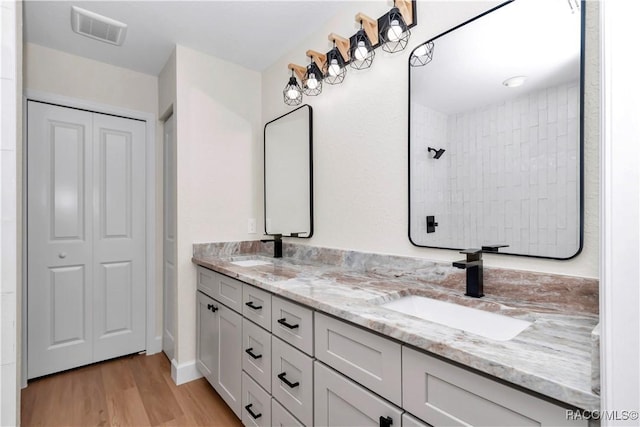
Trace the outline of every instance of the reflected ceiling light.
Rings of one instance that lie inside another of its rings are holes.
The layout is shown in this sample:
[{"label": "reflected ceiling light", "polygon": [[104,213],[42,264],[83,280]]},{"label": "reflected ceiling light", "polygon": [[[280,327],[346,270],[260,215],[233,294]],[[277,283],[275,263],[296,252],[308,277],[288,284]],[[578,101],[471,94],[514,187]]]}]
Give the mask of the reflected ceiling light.
[{"label": "reflected ceiling light", "polygon": [[348,59],[349,47],[349,41],[333,33],[329,34],[329,40],[333,41],[333,49],[326,54],[326,60],[323,69],[323,77],[326,82],[330,84],[339,84],[343,82],[346,75],[346,60]]},{"label": "reflected ceiling light", "polygon": [[306,54],[310,59],[310,63],[307,67],[302,80],[303,82],[302,87],[304,95],[313,96],[318,96],[322,91],[322,81],[323,77],[321,69],[323,66],[327,56],[312,50],[308,50]]},{"label": "reflected ceiling light", "polygon": [[502,84],[506,87],[510,88],[514,88],[522,86],[525,82],[527,78],[527,76],[515,76],[505,80]]},{"label": "reflected ceiling light", "polygon": [[364,69],[369,68],[372,64],[375,54],[373,46],[378,43],[378,30],[377,21],[359,12],[356,16],[356,21],[360,23],[360,28],[356,34],[350,38],[350,66],[355,69]]},{"label": "reflected ceiling light", "polygon": [[413,21],[412,5],[410,0],[394,0],[394,6],[386,15],[381,18],[381,24],[379,31],[380,42],[384,51],[391,53],[399,52],[405,49],[408,43],[411,34],[408,27]]},{"label": "reflected ceiling light", "polygon": [[433,59],[434,43],[432,42],[428,42],[422,44],[415,48],[411,54],[410,59],[410,65],[414,67],[423,66],[429,63]]},{"label": "reflected ceiling light", "polygon": [[300,76],[304,76],[305,68],[294,64],[289,64],[288,67],[291,71],[291,76],[287,84],[283,90],[284,103],[291,106],[295,106],[301,104],[302,100],[302,89],[299,84],[295,76],[295,72]]}]

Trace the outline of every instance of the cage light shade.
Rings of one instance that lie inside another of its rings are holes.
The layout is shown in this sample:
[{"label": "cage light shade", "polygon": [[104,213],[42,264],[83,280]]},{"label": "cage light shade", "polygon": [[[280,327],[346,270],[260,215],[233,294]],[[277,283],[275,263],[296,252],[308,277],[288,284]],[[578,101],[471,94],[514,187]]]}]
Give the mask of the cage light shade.
[{"label": "cage light shade", "polygon": [[283,95],[285,104],[292,106],[300,105],[302,101],[302,90],[295,77],[291,76],[288,82],[283,91]]},{"label": "cage light shade", "polygon": [[366,34],[365,30],[361,28],[351,39],[350,52],[350,57],[351,59],[350,66],[355,69],[365,69],[371,67],[375,54],[374,48]]},{"label": "cage light shade", "polygon": [[384,51],[391,53],[399,52],[405,49],[408,43],[411,33],[402,16],[398,8],[394,6],[383,18],[383,21],[379,33],[380,42]]},{"label": "cage light shade", "polygon": [[424,43],[415,48],[410,57],[410,65],[414,67],[423,66],[429,63],[433,59],[434,45],[433,41],[432,42]]},{"label": "cage light shade", "polygon": [[323,67],[323,80],[329,84],[339,84],[343,82],[346,75],[346,65],[344,60],[338,49],[335,47],[327,53],[326,60]]},{"label": "cage light shade", "polygon": [[323,80],[322,72],[316,64],[312,61],[307,67],[304,77],[302,89],[304,94],[310,96],[315,96],[319,95],[322,91],[322,78]]}]

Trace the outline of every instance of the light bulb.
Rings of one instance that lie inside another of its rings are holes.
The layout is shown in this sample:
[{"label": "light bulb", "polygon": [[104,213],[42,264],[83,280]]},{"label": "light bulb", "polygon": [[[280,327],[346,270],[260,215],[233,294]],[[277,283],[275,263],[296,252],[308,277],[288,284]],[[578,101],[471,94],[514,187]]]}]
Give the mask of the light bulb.
[{"label": "light bulb", "polygon": [[287,92],[287,97],[292,100],[297,98],[299,95],[299,91],[295,88],[290,88]]},{"label": "light bulb", "polygon": [[365,45],[364,41],[359,41],[357,45],[358,46],[355,50],[354,55],[356,59],[360,61],[365,60],[369,52]]},{"label": "light bulb", "polygon": [[395,42],[399,40],[403,32],[398,20],[392,20],[391,23],[390,27],[387,32],[387,38],[390,42],[391,41]]},{"label": "light bulb", "polygon": [[341,70],[341,68],[338,63],[336,59],[332,59],[328,68],[329,75],[333,77],[338,76]]},{"label": "light bulb", "polygon": [[314,73],[310,73],[306,83],[308,88],[314,90],[312,89],[316,89],[318,86],[318,81],[316,78]]},{"label": "light bulb", "polygon": [[418,48],[417,47],[413,53],[414,56],[419,57],[426,56],[428,52],[427,49],[426,44],[422,44]]}]

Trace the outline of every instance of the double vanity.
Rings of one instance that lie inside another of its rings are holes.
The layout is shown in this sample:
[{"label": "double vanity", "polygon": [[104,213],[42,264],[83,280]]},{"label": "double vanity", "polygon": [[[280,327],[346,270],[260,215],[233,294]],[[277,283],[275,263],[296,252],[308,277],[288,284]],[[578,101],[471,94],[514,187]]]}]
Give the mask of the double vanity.
[{"label": "double vanity", "polygon": [[256,242],[195,244],[193,261],[197,264],[197,367],[245,425],[367,426],[484,425],[587,425],[587,421],[570,419],[571,410],[598,410],[597,379],[597,367],[592,367],[592,333],[598,322],[598,288],[595,280],[494,269],[485,269],[485,298],[479,299],[464,297],[464,273],[450,266],[419,259],[334,250],[284,243],[283,258],[271,258],[271,244]]}]

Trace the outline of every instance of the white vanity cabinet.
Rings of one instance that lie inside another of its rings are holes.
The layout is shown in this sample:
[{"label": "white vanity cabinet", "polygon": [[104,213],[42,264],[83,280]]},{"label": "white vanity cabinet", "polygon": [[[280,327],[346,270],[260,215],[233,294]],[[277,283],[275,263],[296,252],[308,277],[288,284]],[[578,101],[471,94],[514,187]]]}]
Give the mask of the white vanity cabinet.
[{"label": "white vanity cabinet", "polygon": [[587,426],[587,421],[567,420],[565,408],[498,382],[410,348],[403,347],[402,379],[403,383],[403,408],[426,422],[435,426]]},{"label": "white vanity cabinet", "polygon": [[316,360],[315,365],[314,392],[315,396],[314,409],[314,422],[316,426],[343,427],[351,426],[356,427],[401,426],[402,410],[376,395],[370,391],[332,370]]},{"label": "white vanity cabinet", "polygon": [[204,293],[204,291],[211,292],[228,303],[237,300],[233,305],[236,310],[240,310],[242,295],[242,282],[232,280],[228,282],[219,274],[198,266],[198,285],[196,335],[196,366],[236,415],[241,418],[242,360],[242,316],[236,311],[228,307],[218,299]]}]

